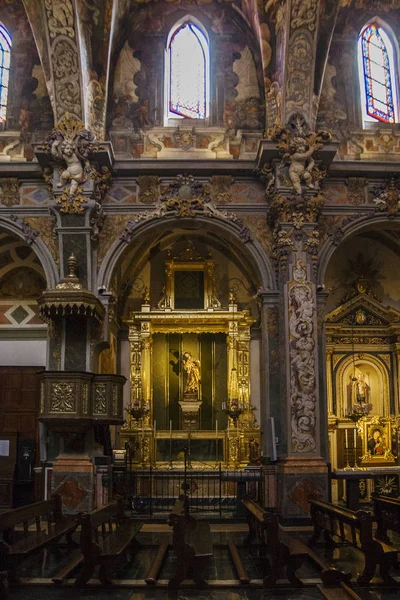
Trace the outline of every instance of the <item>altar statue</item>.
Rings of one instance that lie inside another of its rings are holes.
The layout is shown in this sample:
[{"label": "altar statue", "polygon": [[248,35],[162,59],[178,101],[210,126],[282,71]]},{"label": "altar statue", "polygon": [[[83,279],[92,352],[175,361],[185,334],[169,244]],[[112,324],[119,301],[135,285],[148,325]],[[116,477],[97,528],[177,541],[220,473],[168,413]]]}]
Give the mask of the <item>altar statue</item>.
[{"label": "altar statue", "polygon": [[369,384],[366,379],[366,375],[361,370],[357,369],[356,373],[352,376],[349,377],[349,383],[347,386],[347,392],[348,396],[347,401],[348,414],[352,413],[356,405],[372,407],[370,404],[370,393],[371,389]]},{"label": "altar statue", "polygon": [[198,392],[200,387],[201,380],[200,373],[200,369],[201,365],[200,360],[193,357],[190,352],[184,351],[182,357],[182,361],[183,367],[187,374],[186,385],[184,389],[184,393],[189,393]]}]

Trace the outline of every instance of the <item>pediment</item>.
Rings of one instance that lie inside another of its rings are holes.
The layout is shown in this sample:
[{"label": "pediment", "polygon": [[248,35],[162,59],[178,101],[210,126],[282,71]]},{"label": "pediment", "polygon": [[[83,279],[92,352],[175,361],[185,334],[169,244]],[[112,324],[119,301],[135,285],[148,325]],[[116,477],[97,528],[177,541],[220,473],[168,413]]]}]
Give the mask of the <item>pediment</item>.
[{"label": "pediment", "polygon": [[329,313],[326,317],[326,323],[346,326],[350,326],[355,328],[366,327],[386,327],[395,323],[400,323],[400,311],[392,307],[386,307],[370,296],[366,294],[359,294],[359,295],[344,303]]}]

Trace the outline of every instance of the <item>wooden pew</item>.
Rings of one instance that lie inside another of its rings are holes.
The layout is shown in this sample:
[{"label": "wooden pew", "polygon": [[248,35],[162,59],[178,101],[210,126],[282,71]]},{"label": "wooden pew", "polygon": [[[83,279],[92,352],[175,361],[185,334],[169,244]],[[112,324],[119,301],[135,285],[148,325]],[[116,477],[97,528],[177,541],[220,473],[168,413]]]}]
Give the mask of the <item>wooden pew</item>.
[{"label": "wooden pew", "polygon": [[279,519],[277,514],[265,510],[257,503],[248,496],[245,496],[242,502],[247,511],[247,517],[249,528],[249,535],[246,542],[250,544],[255,540],[266,548],[267,553],[270,557],[270,563],[268,563],[270,573],[264,580],[264,586],[268,587],[276,585],[277,580],[280,578],[282,568],[286,565],[286,575],[291,584],[297,586],[303,585],[302,581],[296,576],[295,572],[301,565],[303,560],[307,555],[307,548],[305,544],[299,540],[294,539],[284,533],[279,524]]},{"label": "wooden pew", "polygon": [[83,567],[75,583],[75,587],[84,587],[92,576],[95,567],[99,564],[99,578],[104,587],[112,584],[109,574],[110,569],[121,559],[127,561],[127,550],[140,530],[141,525],[125,517],[122,497],[117,499],[107,505],[95,510],[90,513],[81,514],[81,527],[80,546],[83,557]]},{"label": "wooden pew", "polygon": [[198,586],[203,587],[207,585],[206,581],[203,578],[204,571],[213,553],[213,549],[211,533],[209,523],[202,521],[198,521],[189,515],[188,506],[188,498],[182,494],[169,516],[168,521],[169,525],[173,528],[173,546],[175,554],[177,558],[177,565],[174,577],[169,580],[169,587],[174,588],[178,587],[184,579],[193,579]]},{"label": "wooden pew", "polygon": [[[27,557],[39,550],[58,540],[65,535],[69,545],[73,546],[72,533],[77,529],[77,522],[71,518],[62,515],[62,505],[60,496],[56,495],[52,499],[17,508],[0,514],[0,532],[2,536],[0,543],[0,572],[7,572],[10,580],[16,580],[16,567]],[[15,529],[21,525],[22,535]],[[2,584],[5,588],[7,583]]]},{"label": "wooden pew", "polygon": [[311,504],[311,515],[314,527],[314,532],[309,542],[309,546],[314,546],[323,532],[325,543],[331,547],[336,547],[335,538],[340,542],[349,544],[361,550],[365,556],[365,563],[363,572],[357,579],[358,585],[368,585],[375,573],[376,567],[380,565],[380,575],[386,583],[396,583],[389,573],[390,567],[396,563],[398,549],[384,542],[376,540],[373,536],[372,528],[374,520],[373,515],[369,512],[360,510],[356,512],[323,501],[313,500]]},{"label": "wooden pew", "polygon": [[392,498],[380,496],[376,494],[372,494],[372,498],[374,503],[374,515],[377,523],[377,527],[375,535],[375,538],[386,543],[390,544],[391,542],[388,534],[388,530],[400,533],[400,498]]}]

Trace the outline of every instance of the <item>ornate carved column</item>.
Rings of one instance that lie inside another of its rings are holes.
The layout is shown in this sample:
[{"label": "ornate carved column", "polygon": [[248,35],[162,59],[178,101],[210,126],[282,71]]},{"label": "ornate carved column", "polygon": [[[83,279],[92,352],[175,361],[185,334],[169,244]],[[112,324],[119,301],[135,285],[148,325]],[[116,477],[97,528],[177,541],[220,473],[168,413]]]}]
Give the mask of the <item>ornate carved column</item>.
[{"label": "ornate carved column", "polygon": [[[334,154],[329,134],[312,132],[301,115],[293,115],[286,127],[280,127],[270,132],[271,142],[262,142],[260,152],[262,173],[267,180],[266,193],[269,206],[268,220],[273,229],[278,288],[280,292],[279,314],[280,364],[281,384],[280,389],[282,408],[281,436],[279,448],[278,481],[279,512],[286,518],[309,518],[308,497],[325,497],[327,490],[327,469],[324,457],[327,444],[327,426],[321,426],[321,417],[325,412],[323,406],[326,402],[323,376],[320,368],[322,340],[321,330],[318,326],[316,275],[319,245],[318,220],[325,200],[318,186]],[[277,148],[284,151],[281,161]]]},{"label": "ornate carved column", "polygon": [[42,392],[40,418],[47,425],[49,444],[53,450],[50,459],[54,464],[52,488],[61,494],[67,512],[75,512],[93,509],[94,493],[94,456],[97,452],[95,437],[107,445],[108,425],[123,423],[122,388],[126,378],[113,374],[98,374],[98,348],[106,346],[108,339],[108,306],[111,294],[103,294],[97,289],[94,268],[98,238],[104,219],[101,203],[110,181],[112,157],[111,147],[106,143],[100,147],[94,144],[93,136],[78,119],[66,115],[56,126],[44,143],[35,145],[36,155],[54,199],[51,209],[57,220],[56,231],[59,245],[61,279],[53,289],[46,290],[38,300],[42,317],[49,322],[49,353],[48,370],[42,376]]}]

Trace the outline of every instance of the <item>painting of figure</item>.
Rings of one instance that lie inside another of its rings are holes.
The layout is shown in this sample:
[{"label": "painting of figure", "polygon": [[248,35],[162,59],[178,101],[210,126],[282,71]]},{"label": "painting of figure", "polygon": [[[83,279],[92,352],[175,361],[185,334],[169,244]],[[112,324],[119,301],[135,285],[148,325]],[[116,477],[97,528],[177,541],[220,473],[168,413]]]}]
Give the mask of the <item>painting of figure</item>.
[{"label": "painting of figure", "polygon": [[387,448],[385,437],[381,429],[380,428],[376,428],[372,430],[372,437],[368,437],[367,447],[372,456],[383,456]]}]

